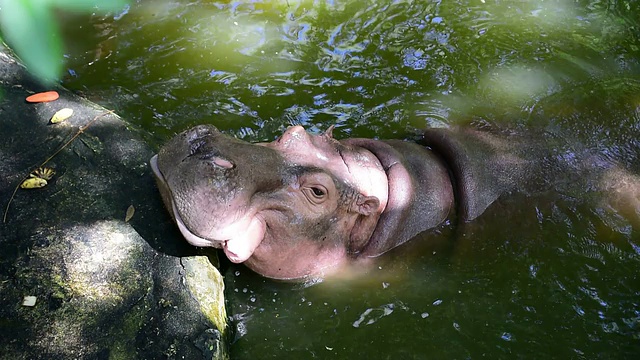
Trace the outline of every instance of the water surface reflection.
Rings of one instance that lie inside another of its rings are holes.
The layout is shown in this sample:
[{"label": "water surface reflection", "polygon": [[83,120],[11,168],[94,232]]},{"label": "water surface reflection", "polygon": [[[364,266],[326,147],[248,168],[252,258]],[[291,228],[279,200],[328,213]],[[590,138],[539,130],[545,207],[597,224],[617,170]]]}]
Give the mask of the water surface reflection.
[{"label": "water surface reflection", "polygon": [[[336,124],[335,137],[415,138],[421,128],[459,125],[492,126],[519,132],[532,130],[556,140],[555,159],[571,165],[580,151],[602,154],[594,168],[615,161],[638,174],[640,140],[640,4],[633,1],[329,1],[161,1],[136,1],[126,13],[108,17],[67,21],[65,29],[70,38],[66,85],[113,109],[141,129],[148,141],[157,146],[177,132],[199,123],[212,123],[224,131],[250,141],[271,140],[291,124],[301,124],[316,133]],[[233,358],[473,358],[477,357],[574,358],[631,358],[640,352],[640,314],[638,206],[630,201],[623,212],[616,204],[595,201],[575,192],[574,179],[568,179],[549,194],[521,195],[500,201],[475,222],[466,224],[449,223],[382,257],[362,275],[301,286],[261,279],[240,265],[227,268],[228,304],[236,329]]]}]

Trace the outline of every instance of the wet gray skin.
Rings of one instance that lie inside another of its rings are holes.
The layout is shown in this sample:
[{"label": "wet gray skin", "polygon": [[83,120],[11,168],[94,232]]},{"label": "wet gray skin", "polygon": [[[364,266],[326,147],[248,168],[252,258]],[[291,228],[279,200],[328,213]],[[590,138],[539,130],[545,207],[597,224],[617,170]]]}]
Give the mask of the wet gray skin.
[{"label": "wet gray skin", "polygon": [[250,268],[267,277],[289,279],[324,275],[350,261],[383,253],[425,229],[435,226],[446,218],[453,206],[453,191],[447,170],[442,161],[421,145],[398,142],[395,147],[390,143],[365,139],[349,139],[342,142],[333,139],[330,132],[314,137],[298,126],[289,128],[279,139],[270,143],[250,144],[222,134],[213,126],[203,125],[184,132],[170,141],[150,160],[163,198],[186,240],[196,246],[211,246],[221,248],[232,262],[243,262]]},{"label": "wet gray skin", "polygon": [[504,191],[509,191],[527,169],[527,162],[517,155],[502,156],[501,144],[489,135],[468,131],[431,130],[424,135],[430,147],[407,142],[360,139],[334,140],[330,129],[322,135],[310,135],[300,126],[290,127],[276,142],[252,144],[222,134],[213,126],[201,125],[180,134],[167,143],[151,161],[163,199],[187,241],[196,246],[211,246],[223,249],[228,259],[237,263],[244,262],[249,268],[267,277],[285,279],[324,276],[352,262],[377,256],[405,242],[421,232],[437,226],[454,213],[454,183],[461,220],[474,219]]}]

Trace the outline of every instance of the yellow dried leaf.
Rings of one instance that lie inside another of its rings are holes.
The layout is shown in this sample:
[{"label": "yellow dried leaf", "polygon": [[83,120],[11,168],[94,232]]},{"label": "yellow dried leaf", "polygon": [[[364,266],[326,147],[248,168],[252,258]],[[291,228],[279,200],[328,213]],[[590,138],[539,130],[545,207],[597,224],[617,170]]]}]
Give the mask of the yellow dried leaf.
[{"label": "yellow dried leaf", "polygon": [[50,121],[53,124],[61,122],[67,119],[72,116],[73,112],[73,109],[69,108],[63,108],[55,113],[52,117]]},{"label": "yellow dried leaf", "polygon": [[55,170],[51,168],[44,167],[40,167],[30,174],[30,177],[39,178],[46,180],[51,180],[52,178],[55,174]]},{"label": "yellow dried leaf", "polygon": [[134,206],[132,205],[131,205],[127,208],[125,218],[125,222],[127,222],[134,216],[135,210]]},{"label": "yellow dried leaf", "polygon": [[31,177],[25,180],[24,180],[20,186],[23,189],[28,189],[41,188],[47,185],[47,180],[37,177]]}]

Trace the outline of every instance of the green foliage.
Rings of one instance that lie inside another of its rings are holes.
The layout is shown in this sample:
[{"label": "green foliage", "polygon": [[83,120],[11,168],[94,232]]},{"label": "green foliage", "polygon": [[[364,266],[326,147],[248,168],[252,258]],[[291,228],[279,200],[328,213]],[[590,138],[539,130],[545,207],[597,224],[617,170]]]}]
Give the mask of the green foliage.
[{"label": "green foliage", "polygon": [[22,60],[28,68],[31,73],[46,82],[51,82],[60,76],[62,69],[63,47],[59,28],[55,16],[55,10],[95,13],[105,13],[111,11],[120,11],[128,1],[124,0],[0,0],[0,29],[3,38]]}]

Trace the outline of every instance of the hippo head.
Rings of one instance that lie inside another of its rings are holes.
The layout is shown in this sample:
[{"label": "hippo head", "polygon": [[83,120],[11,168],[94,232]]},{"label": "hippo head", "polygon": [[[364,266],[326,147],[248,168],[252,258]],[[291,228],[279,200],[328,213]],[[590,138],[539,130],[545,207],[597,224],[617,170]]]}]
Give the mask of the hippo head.
[{"label": "hippo head", "polygon": [[276,142],[252,144],[224,135],[211,125],[202,125],[181,133],[164,146],[150,161],[164,201],[185,238],[193,245],[202,247],[209,246],[221,248],[232,262],[243,262],[254,271],[271,278],[289,279],[321,275],[356,256],[368,242],[387,204],[389,187],[385,170],[377,157],[363,147],[344,144],[332,138],[331,129],[321,135],[310,135],[300,126],[290,127]]}]

